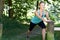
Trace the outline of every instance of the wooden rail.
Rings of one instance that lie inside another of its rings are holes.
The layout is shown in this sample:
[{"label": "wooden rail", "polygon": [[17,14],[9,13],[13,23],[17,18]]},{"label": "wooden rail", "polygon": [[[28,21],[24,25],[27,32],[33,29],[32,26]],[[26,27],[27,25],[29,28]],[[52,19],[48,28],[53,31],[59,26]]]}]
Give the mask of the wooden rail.
[{"label": "wooden rail", "polygon": [[60,27],[54,27],[54,31],[60,31]]}]

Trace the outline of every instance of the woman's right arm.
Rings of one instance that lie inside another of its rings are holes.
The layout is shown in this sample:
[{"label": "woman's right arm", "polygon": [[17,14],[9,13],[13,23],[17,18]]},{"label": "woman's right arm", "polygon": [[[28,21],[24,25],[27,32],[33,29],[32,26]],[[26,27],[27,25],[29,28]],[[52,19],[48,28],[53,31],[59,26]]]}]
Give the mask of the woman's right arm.
[{"label": "woman's right arm", "polygon": [[42,13],[41,11],[39,16],[37,11],[35,11],[35,15],[43,21],[47,22],[46,21],[43,17],[42,19]]}]

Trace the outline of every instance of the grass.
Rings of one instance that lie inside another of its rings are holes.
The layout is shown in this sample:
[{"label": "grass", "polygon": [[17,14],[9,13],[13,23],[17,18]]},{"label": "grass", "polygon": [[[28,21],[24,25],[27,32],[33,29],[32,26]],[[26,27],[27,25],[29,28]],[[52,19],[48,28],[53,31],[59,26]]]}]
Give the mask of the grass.
[{"label": "grass", "polygon": [[42,40],[42,36],[40,35],[38,35],[34,37],[29,38],[32,40]]},{"label": "grass", "polygon": [[[12,19],[7,18],[9,17],[5,17],[2,19],[3,27],[3,31],[2,40],[26,40],[26,38],[25,37],[19,38],[21,34],[26,32],[28,29],[29,25],[25,24],[22,23],[17,21],[18,20]],[[41,40],[42,39],[41,35],[36,35],[38,36],[30,37],[30,40]],[[60,32],[56,32],[56,30],[54,34],[55,34],[55,38],[56,40],[60,40]],[[19,36],[18,38],[16,37]],[[56,24],[55,26],[57,26]],[[58,23],[58,25],[59,25],[59,24]]]},{"label": "grass", "polygon": [[60,31],[55,31],[54,35],[55,39],[56,40],[60,40]]},{"label": "grass", "polygon": [[[5,18],[2,20],[3,26],[3,31],[2,40],[6,40],[4,39],[9,40],[11,38],[21,34],[27,31],[29,25],[25,24],[23,24],[14,19]],[[14,39],[15,39],[15,38],[14,37]]]}]

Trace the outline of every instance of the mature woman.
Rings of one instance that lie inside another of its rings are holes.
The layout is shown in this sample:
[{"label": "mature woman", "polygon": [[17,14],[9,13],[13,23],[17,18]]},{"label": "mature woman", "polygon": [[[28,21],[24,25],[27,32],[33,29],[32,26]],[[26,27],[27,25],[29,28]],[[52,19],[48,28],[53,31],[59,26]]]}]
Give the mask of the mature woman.
[{"label": "mature woman", "polygon": [[[45,39],[46,27],[44,23],[45,22],[49,21],[50,19],[48,14],[49,13],[44,10],[45,6],[44,2],[42,0],[39,4],[39,8],[41,8],[35,11],[35,15],[31,20],[29,29],[27,33],[27,36],[28,38],[30,33],[36,25],[39,25],[42,29],[42,40],[46,40]],[[48,20],[45,20],[44,17],[46,16]]]}]

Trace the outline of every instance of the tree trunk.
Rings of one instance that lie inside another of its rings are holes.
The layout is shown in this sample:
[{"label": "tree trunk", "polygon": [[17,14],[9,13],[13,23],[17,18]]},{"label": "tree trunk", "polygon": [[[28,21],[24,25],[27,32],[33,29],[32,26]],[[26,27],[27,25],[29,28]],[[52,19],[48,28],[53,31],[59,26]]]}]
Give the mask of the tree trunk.
[{"label": "tree trunk", "polygon": [[0,40],[2,39],[2,37],[3,25],[4,24],[0,23]]},{"label": "tree trunk", "polygon": [[4,0],[0,0],[0,40],[1,40],[2,34],[2,27],[3,29],[2,22],[2,15],[4,7]]},{"label": "tree trunk", "polygon": [[54,40],[54,22],[50,21],[52,22],[48,22],[47,33],[47,40]]},{"label": "tree trunk", "polygon": [[13,18],[13,13],[12,4],[12,0],[8,0],[8,5],[10,9],[9,10],[9,17],[12,18]]},{"label": "tree trunk", "polygon": [[13,8],[9,9],[9,17],[12,18],[13,18],[13,9],[11,9]]},{"label": "tree trunk", "polygon": [[38,5],[39,1],[38,3],[39,0],[37,0],[37,3],[36,8],[37,6],[36,10],[38,10]]}]

